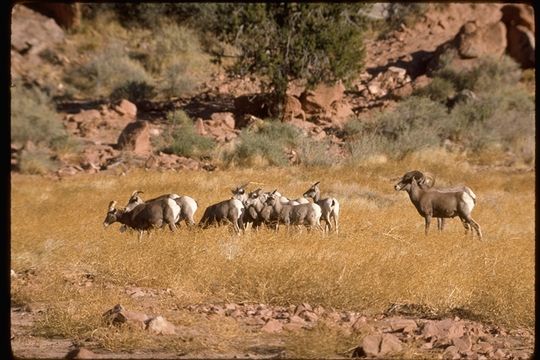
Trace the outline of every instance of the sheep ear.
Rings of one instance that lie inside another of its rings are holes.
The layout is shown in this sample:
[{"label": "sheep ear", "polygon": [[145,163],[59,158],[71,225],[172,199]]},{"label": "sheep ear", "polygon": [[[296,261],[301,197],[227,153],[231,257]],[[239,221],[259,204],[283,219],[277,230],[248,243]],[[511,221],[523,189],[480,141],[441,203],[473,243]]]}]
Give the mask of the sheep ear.
[{"label": "sheep ear", "polygon": [[272,191],[271,195],[274,195],[277,191],[277,189],[273,190],[275,191]]}]

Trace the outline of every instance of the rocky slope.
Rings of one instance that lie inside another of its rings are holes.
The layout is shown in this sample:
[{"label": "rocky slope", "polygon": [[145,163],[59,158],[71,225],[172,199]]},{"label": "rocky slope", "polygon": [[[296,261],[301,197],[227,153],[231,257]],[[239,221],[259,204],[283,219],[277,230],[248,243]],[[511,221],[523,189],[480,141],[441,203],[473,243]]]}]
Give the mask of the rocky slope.
[{"label": "rocky slope", "polygon": [[[497,56],[507,52],[525,67],[534,66],[534,20],[531,6],[516,4],[450,4],[439,8],[434,5],[411,29],[403,24],[386,38],[366,41],[366,66],[349,91],[341,84],[331,86],[321,85],[315,89],[306,91],[300,82],[291,84],[285,104],[283,121],[292,123],[317,140],[328,139],[338,154],[343,143],[339,131],[352,115],[368,118],[373,110],[390,107],[430,82],[430,70],[437,66],[441,54],[451,51],[458,54],[453,65],[460,68],[473,66],[479,57],[486,54]],[[214,169],[216,165],[154,151],[151,139],[159,136],[166,130],[165,113],[173,109],[182,109],[195,120],[197,132],[223,143],[234,141],[242,128],[253,125],[269,114],[266,97],[260,94],[260,85],[256,78],[230,78],[219,72],[206,85],[206,90],[192,98],[163,102],[146,101],[135,106],[126,100],[112,104],[94,100],[58,102],[57,107],[68,133],[83,143],[83,150],[76,156],[60,156],[61,168],[54,176],[64,176],[83,172],[95,172],[118,168],[123,173],[131,166],[166,169]],[[23,6],[16,6],[13,10],[11,57],[12,73],[54,94],[62,91],[61,68],[71,60],[61,53],[52,50],[55,45],[66,41],[65,31],[53,20]],[[21,151],[31,151],[33,144],[12,144],[12,169],[16,170]],[[59,22],[63,24],[77,21],[63,18]],[[43,67],[46,71],[34,72],[35,67]]]}]

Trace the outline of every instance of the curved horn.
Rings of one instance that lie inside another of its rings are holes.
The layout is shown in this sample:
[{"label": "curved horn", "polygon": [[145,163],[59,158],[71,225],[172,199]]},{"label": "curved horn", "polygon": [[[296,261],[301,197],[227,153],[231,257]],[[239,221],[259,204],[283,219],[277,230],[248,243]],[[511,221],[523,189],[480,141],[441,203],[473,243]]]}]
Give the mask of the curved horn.
[{"label": "curved horn", "polygon": [[432,188],[433,187],[435,183],[435,179],[434,175],[428,172],[424,172],[423,175],[422,183],[425,187],[430,188]]},{"label": "curved horn", "polygon": [[314,187],[320,184],[320,181],[317,181],[316,183],[311,186]]},{"label": "curved horn", "polygon": [[111,201],[109,204],[109,211],[115,210],[114,209],[115,207],[117,202],[115,201]]},{"label": "curved horn", "polygon": [[137,196],[139,194],[145,193],[144,192],[140,190],[136,190],[132,193],[131,197]]}]

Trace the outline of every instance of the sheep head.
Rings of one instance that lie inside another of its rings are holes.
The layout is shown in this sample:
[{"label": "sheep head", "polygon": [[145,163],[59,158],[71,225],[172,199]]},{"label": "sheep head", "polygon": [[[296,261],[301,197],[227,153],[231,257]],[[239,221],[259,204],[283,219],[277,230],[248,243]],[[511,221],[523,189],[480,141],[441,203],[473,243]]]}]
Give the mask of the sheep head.
[{"label": "sheep head", "polygon": [[420,188],[424,189],[428,189],[434,186],[435,182],[435,178],[432,174],[427,172],[423,173],[423,172],[416,170],[405,173],[399,181],[394,187],[396,191],[405,190],[409,187],[413,180],[414,179],[420,187]]}]

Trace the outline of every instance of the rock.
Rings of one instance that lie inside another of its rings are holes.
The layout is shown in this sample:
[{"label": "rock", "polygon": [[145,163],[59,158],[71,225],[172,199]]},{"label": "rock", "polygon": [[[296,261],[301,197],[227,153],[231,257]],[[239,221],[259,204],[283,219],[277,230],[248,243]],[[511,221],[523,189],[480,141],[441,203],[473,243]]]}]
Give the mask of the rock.
[{"label": "rock", "polygon": [[368,356],[377,356],[379,353],[380,345],[382,338],[382,336],[378,334],[374,335],[369,335],[364,337],[361,344],[364,353]]},{"label": "rock", "polygon": [[533,7],[527,4],[508,4],[501,7],[502,16],[501,21],[506,25],[508,42],[507,53],[513,58],[524,68],[534,67],[535,63],[535,29],[534,12]]},{"label": "rock", "polygon": [[175,326],[171,323],[161,316],[157,316],[157,317],[147,320],[147,329],[151,332],[156,334],[167,335],[171,335],[175,334]]},{"label": "rock", "polygon": [[320,112],[324,113],[329,111],[332,104],[342,100],[344,96],[345,88],[341,82],[338,82],[333,85],[319,84],[312,90],[307,90],[302,93],[300,100],[302,104],[302,108],[309,113],[316,112]]},{"label": "rock", "polygon": [[304,319],[297,315],[294,315],[290,317],[289,320],[290,323],[295,323],[299,324],[303,326],[306,325],[306,321]]},{"label": "rock", "polygon": [[506,34],[506,29],[504,23],[500,22],[493,23],[482,27],[480,27],[473,21],[469,21],[463,25],[455,39],[459,55],[463,58],[476,58],[488,55],[498,57],[504,53],[507,45]]},{"label": "rock", "polygon": [[75,28],[80,25],[81,13],[80,4],[55,3],[41,2],[31,2],[24,5],[48,17],[51,17],[57,24],[66,29],[71,28]]},{"label": "rock", "polygon": [[394,88],[392,91],[392,95],[395,99],[400,100],[404,99],[412,95],[414,88],[413,90],[413,85],[409,82],[400,87]]},{"label": "rock", "polygon": [[211,121],[209,122],[211,126],[220,127],[225,127],[230,129],[234,129],[235,127],[235,120],[233,114],[229,112],[222,112],[218,113],[213,113],[211,116]]},{"label": "rock", "polygon": [[385,355],[389,355],[394,354],[400,352],[403,348],[402,343],[395,335],[391,334],[382,334],[382,337],[380,346],[380,350],[379,354],[383,356]]},{"label": "rock", "polygon": [[144,329],[146,328],[146,322],[149,318],[146,314],[138,312],[130,311],[125,310],[123,306],[118,304],[111,309],[104,313],[103,316],[108,323],[115,325],[119,325],[125,323],[129,323],[141,328]]},{"label": "rock", "polygon": [[405,78],[407,73],[406,69],[394,66],[390,66],[387,70],[395,74],[400,81],[403,81]]},{"label": "rock", "polygon": [[382,89],[381,85],[378,81],[374,80],[370,82],[367,87],[370,94],[377,97],[381,97],[386,95],[386,90]]},{"label": "rock", "polygon": [[205,128],[205,125],[202,119],[198,117],[194,124],[195,129],[197,134],[203,136],[208,134],[208,133]]},{"label": "rock", "polygon": [[283,104],[282,117],[281,122],[288,122],[295,118],[300,117],[302,121],[306,121],[306,115],[303,109],[302,110],[302,105],[300,101],[297,97],[290,95],[285,95],[285,98]]},{"label": "rock", "polygon": [[95,359],[99,356],[90,350],[83,347],[79,348],[78,348],[71,351],[66,355],[66,359]]},{"label": "rock", "polygon": [[121,115],[125,115],[133,119],[136,119],[137,111],[137,109],[136,105],[127,100],[123,99],[116,105],[113,109]]},{"label": "rock", "polygon": [[411,319],[406,319],[396,318],[394,319],[387,319],[386,321],[388,325],[392,331],[399,331],[407,333],[410,333],[417,329],[417,325],[415,321]]},{"label": "rock", "polygon": [[147,121],[134,121],[136,122],[129,123],[124,129],[118,138],[117,143],[117,147],[121,150],[126,151],[131,151],[137,154],[142,155],[147,155],[152,152],[152,147],[150,141],[149,126]]},{"label": "rock", "polygon": [[261,329],[261,331],[269,333],[274,333],[282,331],[283,327],[282,323],[277,320],[273,319],[270,319]]},{"label": "rock", "polygon": [[472,349],[472,341],[470,337],[471,336],[466,335],[465,336],[458,338],[452,339],[452,343],[459,351],[463,353]]},{"label": "rock", "polygon": [[443,359],[447,359],[456,360],[461,358],[457,347],[453,346],[448,346],[443,353],[442,357]]},{"label": "rock", "polygon": [[312,311],[309,311],[305,310],[299,314],[300,317],[309,322],[316,322],[319,318],[319,316]]},{"label": "rock", "polygon": [[[11,27],[11,47],[21,54],[27,56],[36,56],[43,50],[63,41],[65,37],[64,31],[59,27],[55,21],[42,15],[37,13],[25,6],[18,5],[13,8]],[[17,21],[14,19],[21,19]]]},{"label": "rock", "polygon": [[283,329],[289,331],[293,332],[297,331],[302,330],[304,326],[302,324],[296,323],[288,323],[283,325]]},{"label": "rock", "polygon": [[472,346],[472,350],[481,354],[487,354],[493,351],[494,349],[493,345],[487,342],[480,341]]},{"label": "rock", "polygon": [[311,311],[312,311],[312,307],[308,304],[307,303],[303,303],[297,306],[296,306],[293,312],[294,315],[298,315],[304,311],[306,310]]},{"label": "rock", "polygon": [[464,334],[464,327],[462,321],[455,321],[451,319],[444,319],[446,320],[434,321],[429,321],[425,323],[422,332],[422,336],[426,339],[437,339],[438,343],[448,343],[455,338],[461,338]]},{"label": "rock", "polygon": [[430,84],[431,82],[431,78],[430,78],[426,75],[421,75],[417,77],[416,77],[413,82],[413,89],[416,90],[420,89]]}]

